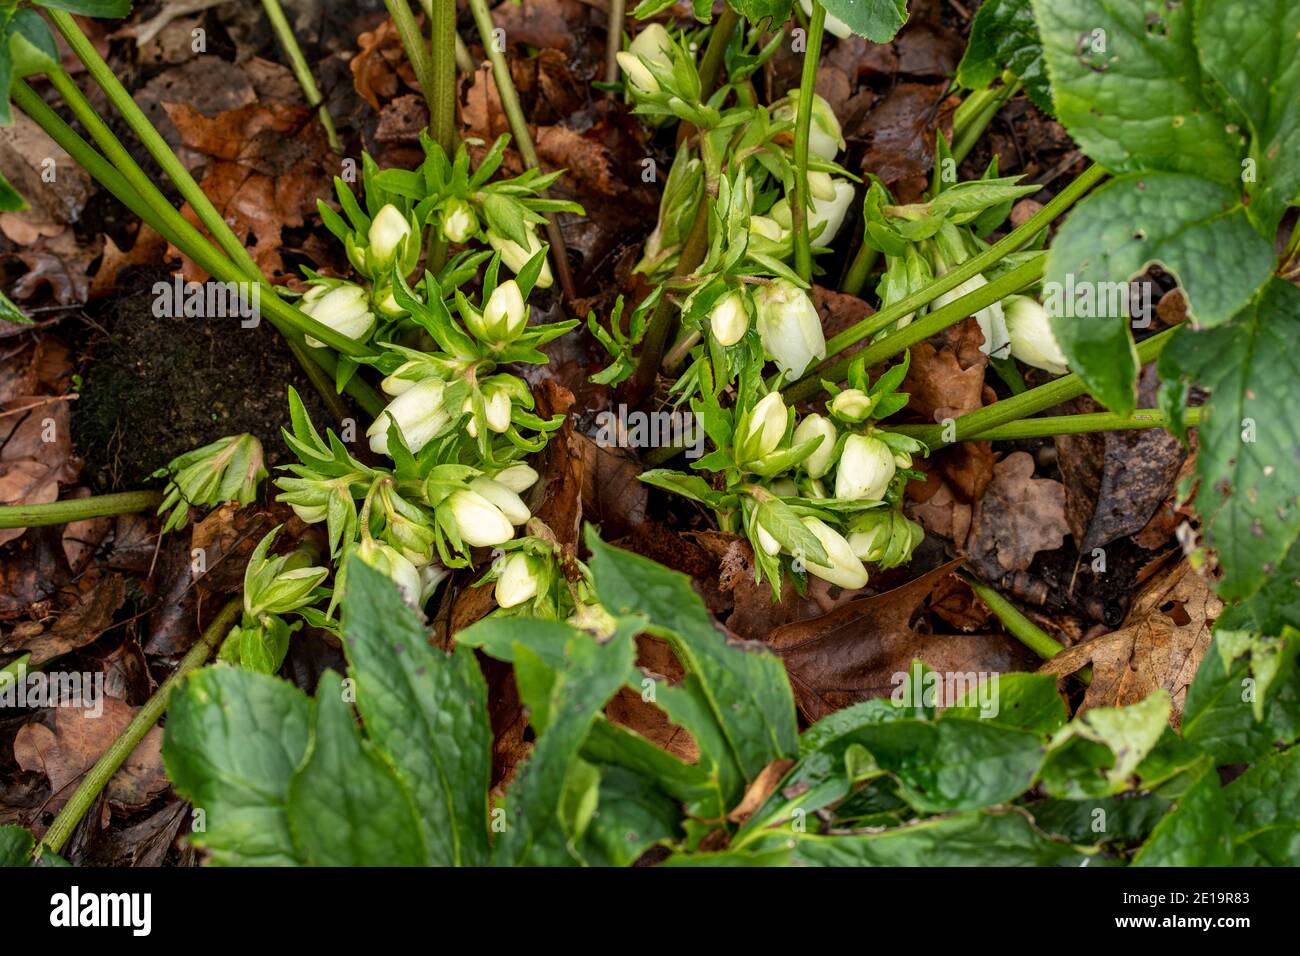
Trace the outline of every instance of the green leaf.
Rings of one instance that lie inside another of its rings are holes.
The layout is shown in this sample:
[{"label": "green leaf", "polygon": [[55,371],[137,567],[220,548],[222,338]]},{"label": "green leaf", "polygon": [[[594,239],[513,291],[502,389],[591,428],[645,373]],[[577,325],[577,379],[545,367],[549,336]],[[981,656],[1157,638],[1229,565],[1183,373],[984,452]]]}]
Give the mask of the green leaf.
[{"label": "green leaf", "polygon": [[123,18],[131,14],[132,4],[131,0],[32,0],[36,5],[49,9],[60,10],[89,17],[102,18]]},{"label": "green leaf", "polygon": [[1043,789],[1051,795],[1074,798],[1111,795],[1128,788],[1141,762],[1154,748],[1167,728],[1172,705],[1168,693],[1162,689],[1152,693],[1141,702],[1125,707],[1093,708],[1075,719],[1053,737],[1040,774]]},{"label": "green leaf", "polygon": [[734,10],[751,23],[756,24],[765,18],[771,18],[773,24],[781,24],[789,17],[792,7],[792,0],[727,0]]},{"label": "green leaf", "polygon": [[580,761],[579,752],[590,730],[609,698],[622,686],[635,659],[635,647],[631,640],[612,640],[602,645],[577,631],[566,647],[566,667],[552,672],[546,701],[537,699],[533,692],[540,682],[520,680],[521,663],[531,657],[529,667],[549,669],[546,664],[524,647],[516,648],[516,674],[521,696],[534,714],[541,708],[547,712],[546,724],[532,753],[509,788],[504,830],[493,852],[498,865],[573,865],[579,862],[560,819],[561,803],[571,771]]},{"label": "green leaf", "polygon": [[907,21],[907,0],[826,0],[822,5],[826,8],[828,15],[833,15],[842,21],[856,34],[877,43],[889,43]]},{"label": "green leaf", "polygon": [[[0,292],[0,321],[4,321],[24,325],[29,325],[33,324],[31,319],[24,314],[19,307],[2,292]],[[4,187],[0,185],[0,193]],[[3,177],[0,177],[1,182]]]},{"label": "green leaf", "polygon": [[1195,174],[1222,184],[1240,180],[1243,140],[1220,110],[1200,67],[1193,39],[1193,3],[1170,4],[1164,0],[1033,0],[1033,8],[1050,74],[1058,118],[1087,155],[1114,173],[1157,170]]},{"label": "green leaf", "polygon": [[0,867],[26,867],[31,865],[31,856],[34,846],[34,839],[31,833],[22,827],[14,826],[0,826]]},{"label": "green leaf", "polygon": [[1252,134],[1249,157],[1255,169],[1237,171],[1252,199],[1248,212],[1266,237],[1273,237],[1286,207],[1300,200],[1300,6],[1291,0],[1197,0],[1196,39],[1205,72],[1227,93],[1231,105],[1244,117]]},{"label": "green leaf", "polygon": [[308,864],[328,866],[420,866],[426,859],[417,811],[410,792],[373,745],[363,739],[344,696],[343,680],[333,671],[325,671],[320,680],[315,700],[312,738],[308,756],[289,784],[288,797],[289,825],[298,851]]},{"label": "green leaf", "polygon": [[677,839],[681,834],[681,810],[679,805],[655,786],[654,780],[618,767],[605,767],[600,770],[598,801],[594,815],[586,829],[579,853],[590,866],[629,866],[652,846]]},{"label": "green leaf", "polygon": [[1051,114],[1053,110],[1050,87],[1037,28],[1029,0],[984,0],[972,22],[968,44],[957,71],[958,82],[969,90],[987,89],[1007,69],[1021,79],[1028,95],[1039,109]]},{"label": "green leaf", "polygon": [[[984,719],[997,724],[1033,731],[1044,737],[1058,731],[1068,721],[1068,713],[1058,690],[1056,678],[1050,675],[1012,672],[995,675],[992,679],[991,695],[987,690],[982,695],[980,687],[970,689],[956,702],[941,713],[941,719],[961,718],[971,720]],[[992,706],[981,704],[982,698]]]},{"label": "green leaf", "polygon": [[1107,844],[1125,845],[1141,842],[1170,810],[1173,804],[1168,800],[1152,794],[1125,794],[1082,800],[1050,799],[1036,802],[1025,806],[1040,829],[1080,845]]},{"label": "green leaf", "polygon": [[1206,770],[1175,800],[1175,809],[1161,820],[1146,843],[1133,859],[1132,865],[1145,867],[1227,866],[1232,860],[1232,844],[1227,829],[1227,812],[1218,774],[1207,762]]},{"label": "green leaf", "polygon": [[428,635],[413,608],[407,605],[389,578],[355,558],[349,562],[347,595],[343,603],[343,643],[357,688],[357,704],[371,741],[396,769],[414,796],[430,865],[483,865],[488,861],[487,798],[491,772],[491,735],[486,686],[471,647],[459,641],[453,655],[430,648]]},{"label": "green leaf", "polygon": [[[794,840],[792,862],[820,866],[1074,866],[1083,865],[1089,858],[1080,848],[1052,839],[1036,829],[1028,816],[1021,811],[969,812],[924,820],[909,825],[880,832],[836,836],[805,835]],[[773,847],[778,844],[774,839],[766,845]]]},{"label": "green leaf", "polygon": [[1043,744],[1036,733],[959,717],[937,721],[902,720],[866,725],[838,739],[837,748],[855,744],[865,747],[880,768],[896,776],[902,797],[916,809],[925,812],[977,809],[1012,799],[1028,790],[1043,758]]},{"label": "green leaf", "polygon": [[1277,866],[1300,866],[1300,746],[1269,757],[1239,776],[1224,788],[1223,796],[1227,812],[1232,821],[1232,838],[1234,842],[1233,864],[1244,866],[1270,865]]},{"label": "green leaf", "polygon": [[492,658],[507,662],[514,662],[516,646],[523,646],[539,657],[552,669],[562,669],[565,665],[566,644],[579,632],[569,625],[558,621],[535,618],[488,616],[455,635],[457,644],[479,649]]},{"label": "green leaf", "polygon": [[716,627],[688,577],[635,554],[606,545],[590,526],[585,539],[592,554],[590,564],[599,600],[612,615],[639,615],[649,622],[648,630],[667,639],[686,668],[697,676],[746,780],[751,780],[774,759],[795,756],[799,747],[793,696],[781,660],[767,650],[747,649],[732,643]]},{"label": "green leaf", "polygon": [[[0,212],[19,211],[27,209],[28,205],[22,197],[11,185],[4,176],[0,173]],[[11,321],[17,321],[6,314],[5,318]],[[6,298],[6,304],[10,301]]]},{"label": "green leaf", "polygon": [[1217,591],[1226,600],[1245,598],[1257,591],[1276,571],[1300,535],[1300,503],[1293,475],[1300,449],[1300,422],[1280,405],[1294,390],[1300,371],[1295,344],[1300,338],[1300,289],[1276,278],[1232,323],[1202,331],[1183,329],[1167,346],[1158,362],[1162,379],[1185,377],[1211,390],[1211,399],[1203,411],[1199,432],[1197,511],[1200,515],[1207,545],[1216,551],[1224,574]]},{"label": "green leaf", "polygon": [[667,469],[656,469],[642,472],[638,479],[648,484],[716,508],[721,504],[724,494],[712,488],[703,478],[693,475],[687,475]]},{"label": "green leaf", "polygon": [[178,791],[205,814],[205,829],[192,832],[190,842],[210,850],[213,865],[294,865],[302,862],[291,837],[287,809],[289,782],[309,747],[310,700],[294,686],[278,678],[217,665],[195,672],[171,695],[162,750],[167,773]]},{"label": "green leaf", "polygon": [[[1217,765],[1252,762],[1273,751],[1278,744],[1288,744],[1300,737],[1300,669],[1295,662],[1300,645],[1294,638],[1287,638],[1278,670],[1264,693],[1251,675],[1251,655],[1237,656],[1229,663],[1223,651],[1225,634],[1217,633],[1187,693],[1181,729],[1185,740],[1212,755]],[[1263,720],[1255,720],[1257,695],[1263,695]]]},{"label": "green leaf", "polygon": [[756,521],[764,529],[789,553],[802,556],[808,562],[825,566],[830,559],[820,541],[800,520],[798,515],[786,504],[778,498],[773,498],[760,504],[756,510]]}]

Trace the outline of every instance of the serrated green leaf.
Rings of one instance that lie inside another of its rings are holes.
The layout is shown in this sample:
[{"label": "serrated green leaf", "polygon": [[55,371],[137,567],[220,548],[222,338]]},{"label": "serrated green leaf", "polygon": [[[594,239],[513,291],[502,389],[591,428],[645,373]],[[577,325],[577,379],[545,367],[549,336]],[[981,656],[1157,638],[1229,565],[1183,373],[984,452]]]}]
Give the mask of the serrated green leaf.
[{"label": "serrated green leaf", "polygon": [[1224,184],[1240,180],[1243,136],[1232,132],[1201,69],[1193,39],[1193,3],[1170,4],[1164,0],[1032,0],[1051,81],[1058,117],[1086,154],[1114,173],[1156,170],[1190,173]]},{"label": "serrated green leaf", "polygon": [[1049,114],[1053,112],[1051,92],[1040,39],[1029,0],[984,0],[972,22],[968,44],[957,71],[958,83],[969,89],[987,89],[1007,69],[1021,79],[1027,93],[1038,108]]},{"label": "serrated green leaf", "polygon": [[877,43],[889,43],[906,22],[908,17],[907,0],[830,0],[822,3],[829,15],[833,15],[842,21],[856,34]]},{"label": "serrated green leaf", "polygon": [[1227,813],[1232,822],[1233,865],[1300,866],[1300,748],[1293,747],[1283,753],[1272,755],[1238,777],[1224,788],[1223,797]]},{"label": "serrated green leaf", "polygon": [[322,866],[421,866],[426,859],[416,806],[409,790],[372,744],[364,740],[344,696],[342,678],[331,670],[321,676],[315,699],[311,743],[307,757],[288,785],[288,823],[297,852],[308,864]]},{"label": "serrated green leaf", "polygon": [[1224,574],[1217,591],[1227,600],[1250,597],[1273,575],[1300,535],[1300,497],[1293,477],[1300,448],[1300,421],[1285,408],[1286,396],[1294,394],[1300,370],[1295,344],[1300,338],[1300,289],[1276,278],[1232,322],[1210,330],[1182,330],[1163,351],[1159,364],[1162,379],[1185,377],[1210,390],[1211,398],[1202,412],[1197,469],[1199,480],[1196,502],[1207,545],[1216,551]]},{"label": "serrated green leaf", "polygon": [[289,782],[308,749],[310,729],[310,701],[301,691],[282,679],[216,665],[193,673],[172,695],[164,731],[163,755],[167,772],[177,790],[205,814],[205,829],[191,834],[190,841],[211,851],[213,865],[295,865],[304,862],[291,840],[287,810]]},{"label": "serrated green leaf", "polygon": [[1248,158],[1253,163],[1237,172],[1252,200],[1248,211],[1264,236],[1272,238],[1287,206],[1300,201],[1300,5],[1290,0],[1196,0],[1196,39],[1204,70],[1225,90],[1233,107],[1244,117],[1252,134]]},{"label": "serrated green leaf", "polygon": [[1147,867],[1226,866],[1232,861],[1233,849],[1227,827],[1228,819],[1223,792],[1217,772],[1207,763],[1207,767],[1197,780],[1176,799],[1174,810],[1163,818],[1132,862],[1132,866]]},{"label": "serrated green leaf", "polygon": [[429,865],[484,865],[488,860],[487,795],[491,773],[491,735],[486,686],[470,646],[459,642],[452,656],[430,648],[426,629],[387,577],[354,557],[349,563],[347,596],[343,604],[343,642],[357,690],[357,704],[370,739],[408,785],[417,804]]},{"label": "serrated green leaf", "polygon": [[531,690],[543,686],[535,681],[520,680],[521,661],[532,657],[531,668],[550,668],[524,647],[516,649],[516,674],[521,696],[534,714],[541,708],[547,712],[545,726],[531,755],[519,771],[508,792],[504,830],[494,850],[496,863],[510,865],[575,865],[579,860],[559,819],[562,795],[585,739],[607,701],[625,681],[636,655],[632,640],[612,640],[602,645],[577,632],[566,647],[565,668],[553,672],[545,702],[536,698]]},{"label": "serrated green leaf", "polygon": [[773,760],[794,755],[799,748],[793,698],[782,662],[769,651],[732,645],[716,627],[688,578],[640,556],[606,545],[590,527],[586,537],[597,594],[604,607],[615,615],[638,615],[649,621],[649,629],[668,640],[686,668],[698,678],[746,780],[752,779]]}]

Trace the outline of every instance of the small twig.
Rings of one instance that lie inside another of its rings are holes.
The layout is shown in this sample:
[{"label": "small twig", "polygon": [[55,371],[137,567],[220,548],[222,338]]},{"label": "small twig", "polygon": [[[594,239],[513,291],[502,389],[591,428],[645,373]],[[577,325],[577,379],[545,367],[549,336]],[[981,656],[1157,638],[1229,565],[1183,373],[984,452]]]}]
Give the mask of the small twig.
[{"label": "small twig", "polygon": [[271,25],[284,49],[309,106],[317,109],[320,121],[326,133],[329,147],[334,153],[341,153],[342,149],[332,117],[294,33],[278,0],[262,0],[263,6]]}]

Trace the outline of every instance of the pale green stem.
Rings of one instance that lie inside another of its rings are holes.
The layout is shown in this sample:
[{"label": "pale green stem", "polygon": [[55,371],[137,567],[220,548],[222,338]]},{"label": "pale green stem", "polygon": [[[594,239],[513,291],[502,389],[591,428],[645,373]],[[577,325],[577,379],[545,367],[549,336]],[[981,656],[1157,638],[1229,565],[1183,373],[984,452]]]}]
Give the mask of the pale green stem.
[{"label": "pale green stem", "polygon": [[806,282],[811,281],[812,273],[811,243],[808,231],[808,151],[817,68],[822,42],[826,11],[818,0],[812,0],[812,11],[800,82],[800,104],[797,118],[794,147],[795,177],[795,197],[790,209],[794,236],[795,272]]},{"label": "pale green stem", "polygon": [[158,507],[163,499],[162,492],[143,490],[138,491],[115,493],[34,505],[0,506],[0,528],[8,529],[52,526],[93,518],[105,517],[149,511]]},{"label": "pale green stem", "polygon": [[342,149],[332,117],[294,33],[278,0],[261,0],[268,19],[284,50],[309,106],[317,109],[320,122],[325,131],[330,149],[336,153],[341,153]]}]

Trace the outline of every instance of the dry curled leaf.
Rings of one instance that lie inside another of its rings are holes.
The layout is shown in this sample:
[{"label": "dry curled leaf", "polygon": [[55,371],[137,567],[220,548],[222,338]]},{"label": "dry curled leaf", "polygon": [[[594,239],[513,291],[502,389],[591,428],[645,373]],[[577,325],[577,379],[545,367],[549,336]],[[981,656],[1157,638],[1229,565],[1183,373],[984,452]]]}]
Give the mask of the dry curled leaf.
[{"label": "dry curled leaf", "polygon": [[1058,549],[1070,531],[1064,512],[1065,492],[1060,482],[1032,477],[1036,466],[1033,457],[1026,452],[1014,452],[994,466],[994,475],[974,511],[967,551],[988,577],[997,578],[1007,571],[1027,571],[1038,552]]}]

